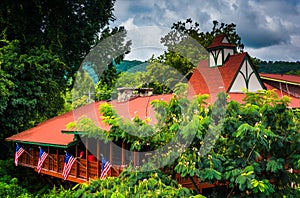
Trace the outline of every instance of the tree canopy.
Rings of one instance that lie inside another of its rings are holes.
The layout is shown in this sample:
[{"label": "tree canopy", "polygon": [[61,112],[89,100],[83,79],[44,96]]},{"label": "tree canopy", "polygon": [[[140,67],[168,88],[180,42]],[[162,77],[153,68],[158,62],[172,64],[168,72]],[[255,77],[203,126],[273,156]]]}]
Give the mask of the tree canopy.
[{"label": "tree canopy", "polygon": [[[1,31],[0,56],[0,87],[1,91],[0,108],[1,133],[1,137],[5,137],[34,126],[36,124],[44,120],[55,116],[64,111],[65,95],[66,91],[73,85],[76,72],[84,58],[96,44],[100,42],[105,38],[117,33],[122,34],[120,41],[112,48],[116,51],[125,46],[120,43],[126,34],[123,27],[117,28],[108,28],[109,22],[115,19],[112,12],[115,0],[56,1],[48,0],[44,1],[40,0],[12,1],[5,0],[0,2],[0,27]],[[120,61],[124,55],[120,54],[115,61]]]},{"label": "tree canopy", "polygon": [[190,18],[185,21],[180,21],[172,25],[171,30],[168,34],[161,38],[161,42],[167,47],[167,51],[164,54],[157,58],[157,61],[164,63],[173,67],[182,73],[183,76],[190,74],[191,70],[196,67],[200,60],[207,59],[208,53],[207,55],[206,49],[213,41],[213,40],[218,34],[225,33],[228,37],[231,43],[232,43],[236,46],[238,50],[243,51],[244,46],[241,41],[241,37],[237,34],[236,29],[236,25],[232,23],[230,24],[221,23],[220,25],[218,21],[213,21],[213,26],[211,31],[205,32],[201,31],[199,23],[195,22],[194,24]]},{"label": "tree canopy", "polygon": [[22,53],[20,43],[17,41],[9,41],[1,39],[0,56],[1,93],[2,96],[0,102],[0,103],[1,139],[6,136],[31,127],[35,124],[53,116],[57,115],[62,108],[64,103],[63,94],[65,90],[65,83],[64,77],[66,65],[62,62],[60,58],[49,51],[42,46],[40,48],[36,47],[33,48],[26,53]]},{"label": "tree canopy", "polygon": [[[149,123],[148,119],[142,120],[137,117],[130,121],[125,121],[107,104],[102,105],[100,110],[103,115],[104,122],[112,126],[108,132],[101,130],[95,126],[88,125],[85,117],[82,121],[86,124],[74,125],[81,126],[77,130],[89,131],[88,136],[117,142],[121,140],[130,144],[131,151],[153,151],[175,140],[174,144],[163,154],[154,152],[147,162],[143,164],[144,170],[152,170],[153,166],[160,167],[166,175],[179,174],[183,177],[196,177],[199,181],[216,184],[212,193],[207,195],[223,196],[260,197],[281,197],[287,195],[299,196],[299,189],[291,187],[291,182],[299,183],[299,176],[297,172],[288,170],[300,170],[300,149],[299,145],[300,135],[299,113],[287,108],[289,100],[286,96],[281,99],[272,91],[262,91],[258,93],[246,93],[243,105],[233,100],[228,102],[225,93],[220,93],[218,99],[212,107],[206,103],[207,95],[197,95],[192,101],[188,101],[183,94],[175,93],[169,102],[156,100],[151,103],[156,110],[158,123],[154,125]],[[179,153],[179,157],[174,161],[169,161],[173,156]],[[191,136],[193,141],[187,144]],[[168,166],[158,166],[166,163]]]},{"label": "tree canopy", "polygon": [[[154,93],[159,94],[172,92],[177,82],[178,83],[187,81],[191,75],[194,69],[198,64],[202,60],[208,59],[208,54],[206,49],[217,35],[225,32],[231,43],[235,44],[240,51],[242,51],[244,46],[241,41],[241,37],[236,33],[236,25],[232,23],[228,24],[223,23],[219,24],[217,21],[213,21],[213,26],[211,31],[207,32],[202,32],[197,22],[193,23],[192,19],[188,19],[184,22],[180,22],[174,23],[169,33],[161,38],[161,43],[165,45],[167,48],[163,55],[156,57],[151,57],[147,62],[146,71],[142,70],[133,74],[126,73],[120,76],[117,85],[122,86],[150,87],[154,89]],[[131,81],[130,79],[135,79]]]},{"label": "tree canopy", "polygon": [[113,15],[113,8],[115,0],[78,0],[72,1],[68,0],[64,1],[56,0],[28,0],[24,1],[20,0],[16,1],[4,0],[0,2],[0,27],[7,40],[19,40],[22,53],[25,53],[35,46],[39,47],[43,45],[53,53],[59,56],[62,61],[66,64],[65,73],[67,78],[72,77],[79,67],[81,62],[85,56],[90,51],[91,47],[95,45],[99,39],[99,34],[109,23],[115,19]]},{"label": "tree canopy", "polygon": [[299,75],[300,73],[300,62],[295,62],[277,61],[260,61],[259,66],[258,68],[259,72],[266,73],[285,74],[290,74]]}]

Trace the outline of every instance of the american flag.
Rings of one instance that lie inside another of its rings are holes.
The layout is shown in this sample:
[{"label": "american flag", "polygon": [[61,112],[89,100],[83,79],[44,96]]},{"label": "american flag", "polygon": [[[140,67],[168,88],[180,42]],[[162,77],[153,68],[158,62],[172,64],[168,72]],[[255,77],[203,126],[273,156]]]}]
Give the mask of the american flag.
[{"label": "american flag", "polygon": [[63,173],[62,173],[64,180],[66,180],[71,170],[73,164],[75,163],[76,159],[77,158],[75,158],[71,155],[66,152],[64,163]]},{"label": "american flag", "polygon": [[18,161],[19,157],[26,151],[17,143],[16,144],[15,160],[15,166],[18,166]]},{"label": "american flag", "polygon": [[107,162],[103,156],[102,157],[102,165],[100,178],[103,179],[105,178],[108,172],[111,168],[112,166],[108,160]]},{"label": "american flag", "polygon": [[37,168],[39,174],[41,172],[42,166],[45,160],[48,156],[48,152],[47,154],[41,147],[40,149],[39,156]]}]

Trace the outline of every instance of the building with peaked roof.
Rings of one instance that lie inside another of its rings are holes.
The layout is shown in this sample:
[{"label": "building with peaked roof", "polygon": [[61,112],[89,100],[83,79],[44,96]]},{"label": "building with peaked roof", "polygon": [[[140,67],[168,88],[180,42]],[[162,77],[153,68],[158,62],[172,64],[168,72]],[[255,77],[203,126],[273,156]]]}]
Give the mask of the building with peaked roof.
[{"label": "building with peaked roof", "polygon": [[196,94],[210,94],[212,102],[216,99],[216,95],[221,91],[226,92],[231,100],[235,100],[241,103],[244,96],[243,91],[247,90],[253,92],[264,89],[267,90],[275,90],[279,97],[288,96],[291,98],[290,108],[300,108],[300,102],[299,98],[300,92],[300,77],[291,75],[265,74],[259,74],[251,60],[248,52],[236,53],[234,45],[230,43],[228,38],[225,34],[221,34],[216,37],[212,43],[207,49],[209,53],[209,58],[200,62],[194,71],[189,81],[190,85],[190,91]]},{"label": "building with peaked roof", "polygon": [[258,90],[266,89],[260,77],[247,52],[240,53],[236,53],[234,45],[230,43],[228,37],[224,34],[219,34],[213,42],[207,49],[209,53],[209,58],[200,62],[197,67],[194,71],[189,81],[190,85],[190,89],[196,94],[210,94],[213,101],[216,97],[217,93],[221,91],[228,93],[231,99],[234,99],[240,102],[243,97],[243,91],[246,89],[250,91],[255,92]]},{"label": "building with peaked roof", "polygon": [[[85,138],[80,138],[78,133],[66,130],[66,125],[84,115],[96,121],[98,126],[108,131],[109,127],[103,123],[98,110],[103,101],[86,105],[70,112],[53,118],[39,124],[33,128],[27,130],[7,138],[6,141],[14,142],[22,144],[26,148],[32,157],[23,153],[20,159],[20,165],[29,167],[36,168],[38,155],[38,146],[45,147],[51,157],[46,160],[41,173],[59,178],[63,178],[61,174],[63,170],[64,156],[63,150],[67,150],[79,157],[80,143],[84,142],[86,146],[85,151],[85,157],[78,159],[80,163],[75,163],[67,180],[80,183],[87,181],[91,178],[98,178],[101,173],[101,161],[88,161],[89,145],[96,146],[96,156],[98,160],[101,152],[105,154],[114,167],[109,174],[110,176],[118,175],[121,168],[132,161],[134,165],[138,165],[136,153],[131,156],[126,155],[123,151],[120,154],[110,143],[109,147],[102,147],[105,143]],[[291,97],[291,107],[296,108],[300,108],[299,94],[300,94],[300,80],[298,76],[267,74],[259,74],[252,62],[250,57],[247,52],[237,53],[234,45],[230,43],[228,37],[224,34],[219,34],[208,48],[209,56],[208,60],[201,61],[195,69],[189,81],[189,95],[192,96],[196,94],[210,94],[211,103],[215,100],[218,93],[222,91],[228,93],[231,100],[235,100],[241,103],[244,96],[243,91],[246,89],[253,92],[263,89],[276,89],[276,93],[281,97],[286,95]],[[172,95],[168,94],[154,96],[150,94],[153,90],[140,90],[144,93],[132,95],[136,90],[132,88],[126,89],[122,88],[119,97],[122,101],[109,101],[116,109],[118,113],[129,119],[137,115],[141,118],[150,117],[153,113],[150,102],[156,99],[169,101]],[[122,148],[127,145],[121,144]],[[151,117],[152,121],[156,118]]]}]

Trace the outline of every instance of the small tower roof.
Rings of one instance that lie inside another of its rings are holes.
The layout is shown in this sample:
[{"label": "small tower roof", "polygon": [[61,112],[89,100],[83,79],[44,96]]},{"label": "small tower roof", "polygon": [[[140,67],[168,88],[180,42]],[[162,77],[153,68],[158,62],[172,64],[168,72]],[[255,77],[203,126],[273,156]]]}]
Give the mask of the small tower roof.
[{"label": "small tower roof", "polygon": [[226,34],[224,33],[217,35],[214,39],[211,45],[206,48],[209,49],[210,49],[222,47],[231,48],[235,48],[235,45],[231,43],[230,42]]}]

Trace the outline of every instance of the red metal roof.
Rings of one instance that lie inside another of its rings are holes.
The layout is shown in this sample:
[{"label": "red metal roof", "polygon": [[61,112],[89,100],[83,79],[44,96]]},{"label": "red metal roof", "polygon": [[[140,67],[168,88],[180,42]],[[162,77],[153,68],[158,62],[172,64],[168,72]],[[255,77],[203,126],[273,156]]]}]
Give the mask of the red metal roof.
[{"label": "red metal roof", "polygon": [[264,84],[268,91],[269,90],[274,90],[277,94],[280,97],[278,98],[282,98],[284,96],[288,96],[291,100],[289,104],[289,107],[292,108],[300,108],[300,100],[297,98],[293,96],[289,95],[285,92],[281,91],[270,85],[266,83],[264,83]]},{"label": "red metal roof", "polygon": [[[240,54],[231,55],[227,60],[223,66],[210,68],[208,66],[208,60],[201,61],[197,67],[194,71],[189,81],[190,85],[190,90],[193,90],[195,94],[210,94],[211,98],[211,104],[216,98],[218,92],[223,91],[227,92],[229,96],[229,100],[235,100],[238,102],[243,103],[242,99],[244,98],[244,93],[228,93],[228,90],[234,78],[245,58],[245,56],[248,56],[247,53],[238,53]],[[273,74],[259,74],[265,77],[283,80],[296,83],[300,82],[300,76],[287,75]],[[291,103],[288,105],[293,108],[300,108],[300,100],[283,92],[283,93],[268,84],[264,83],[267,90],[275,89],[275,91],[279,97],[288,96],[291,98]]]},{"label": "red metal roof", "polygon": [[217,35],[214,39],[211,45],[206,48],[209,49],[217,47],[226,47],[235,48],[235,45],[230,43],[226,43],[222,42],[225,37],[226,37],[229,42],[228,36],[227,38],[226,34],[222,33],[222,34]]},{"label": "red metal roof", "polygon": [[243,104],[244,103],[243,98],[244,100],[245,94],[243,93],[228,93],[228,101],[234,100],[238,102],[239,103]]},{"label": "red metal roof", "polygon": [[100,103],[93,103],[95,104],[90,104],[79,108],[73,111],[60,115],[48,120],[43,122],[32,128],[19,133],[5,139],[8,141],[22,142],[24,143],[41,145],[45,144],[53,146],[59,146],[66,147],[71,144],[75,141],[73,134],[63,134],[61,130],[66,130],[66,125],[71,122],[75,121],[75,119],[85,114],[89,116],[95,117],[99,115],[96,110]]},{"label": "red metal roof", "polygon": [[201,61],[198,65],[190,79],[189,83],[190,83],[192,88],[196,94],[212,94],[214,95],[222,91],[228,92],[228,90],[245,58],[248,53],[238,53],[240,54],[230,55],[229,57],[223,66],[217,67],[209,68],[208,64],[208,60]]},{"label": "red metal roof", "polygon": [[150,118],[154,123],[155,121],[155,113],[150,103],[154,100],[158,100],[169,101],[172,96],[172,94],[166,94],[164,95],[158,95],[146,97],[139,97],[134,99],[127,102],[119,102],[115,101],[115,100],[111,102],[112,105],[119,115],[120,115],[124,118],[129,120],[137,116],[141,119]]},{"label": "red metal roof", "polygon": [[[32,128],[19,133],[5,139],[8,141],[20,142],[24,143],[40,145],[47,145],[59,147],[66,147],[74,142],[74,134],[66,133],[62,133],[62,131],[67,130],[66,125],[69,123],[79,119],[84,116],[92,119],[97,125],[103,129],[108,130],[110,126],[103,124],[99,110],[99,106],[105,102],[102,101],[89,104],[79,108],[72,111],[53,118],[41,123],[36,126]],[[167,95],[162,95],[147,97],[142,97],[126,102],[121,103],[114,101],[110,102],[117,111],[119,115],[123,116],[124,118],[131,119],[137,115],[142,119],[149,117],[155,122],[155,118],[154,111],[150,104],[150,102],[156,99],[169,101],[171,97],[171,94],[165,94]]]},{"label": "red metal roof", "polygon": [[70,144],[74,141],[74,135],[70,134],[62,134],[60,131],[64,129],[66,124],[72,121],[73,121],[73,114],[74,113],[70,112],[53,118],[41,123],[38,125],[30,129],[24,131],[20,133],[14,135],[5,139],[8,141],[14,141],[35,144],[45,144],[61,146],[66,146]]},{"label": "red metal roof", "polygon": [[295,75],[279,74],[272,74],[260,73],[260,76],[263,77],[271,79],[284,81],[294,83],[300,84],[300,77],[299,75]]},{"label": "red metal roof", "polygon": [[[100,114],[98,110],[100,105],[105,102],[97,102],[79,108],[41,123],[37,126],[12,136],[7,138],[5,140],[41,145],[46,144],[48,145],[66,147],[74,142],[74,134],[69,134],[62,133],[62,130],[66,130],[66,125],[71,122],[78,119],[83,116],[93,119],[97,125],[103,129],[108,130],[109,126],[103,124]],[[165,95],[161,95],[146,97],[139,97],[129,101],[120,103],[121,102],[111,101],[112,106],[117,110],[117,113],[126,119],[131,119],[136,116],[142,119],[149,118],[153,121],[149,124],[156,122],[155,113],[150,103],[152,101],[156,99],[161,100],[169,101],[172,96],[170,93]],[[192,95],[203,93],[209,90],[211,91],[211,100],[215,100],[212,97],[216,97],[217,92],[222,91],[218,89],[214,90],[213,88],[218,88],[220,81],[212,76],[205,76],[213,73],[200,73],[199,70],[204,63],[201,63],[190,80],[192,80],[191,84],[196,84],[193,87],[197,93],[192,93]],[[235,73],[225,69],[210,68],[217,71],[223,77],[225,88],[229,86],[230,82]],[[229,93],[229,100],[235,100],[241,103],[243,102],[244,94],[240,93]],[[291,102],[290,106],[296,108],[300,108],[300,100],[291,96]],[[280,96],[286,95],[285,93],[281,93],[278,89],[274,91]],[[266,89],[273,89],[275,88],[265,83]],[[245,54],[240,56],[236,56],[235,60],[244,56]],[[194,83],[197,79],[198,83]]]},{"label": "red metal roof", "polygon": [[[8,141],[12,141],[36,144],[43,144],[66,147],[74,142],[74,134],[66,133],[62,133],[62,130],[66,130],[66,125],[71,122],[77,120],[83,116],[90,118],[100,127],[103,129],[108,130],[109,126],[103,124],[99,110],[99,106],[105,102],[96,102],[79,108],[41,123],[35,127],[22,132],[5,139]],[[201,61],[193,73],[189,81],[189,92],[188,96],[193,96],[197,94],[210,94],[211,104],[215,100],[218,93],[222,91],[227,92],[231,85],[244,60],[248,57],[248,53],[240,53],[238,54],[230,55],[223,66],[217,67],[209,68],[208,64],[208,60]],[[129,101],[121,103],[116,101],[111,102],[112,106],[116,109],[118,114],[122,116],[126,119],[131,119],[136,116],[142,119],[149,118],[155,123],[155,113],[150,103],[152,101],[156,99],[161,100],[169,101],[172,96],[170,93],[165,95],[161,95],[145,97],[139,97]],[[283,80],[296,83],[300,83],[300,79],[299,76],[268,74],[261,74],[262,76],[275,79]],[[234,45],[229,43],[223,43],[222,41],[226,35],[224,34],[219,34],[208,48],[221,47],[234,47]],[[229,100],[235,100],[242,103],[242,99],[244,98],[244,94],[240,93],[229,93]],[[300,100],[291,96],[291,107],[295,107],[300,108]],[[275,89],[275,88],[265,83],[266,89]],[[278,90],[275,92],[280,96],[286,95]]]}]

